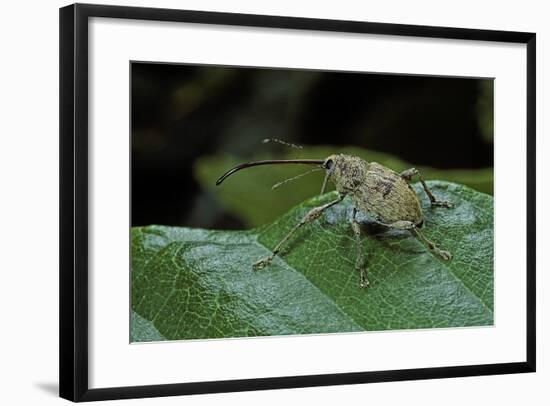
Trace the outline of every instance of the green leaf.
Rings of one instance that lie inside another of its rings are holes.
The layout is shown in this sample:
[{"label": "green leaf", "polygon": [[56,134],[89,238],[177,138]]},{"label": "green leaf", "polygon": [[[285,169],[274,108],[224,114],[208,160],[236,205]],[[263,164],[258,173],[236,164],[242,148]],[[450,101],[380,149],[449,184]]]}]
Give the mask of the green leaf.
[{"label": "green leaf", "polygon": [[[247,227],[256,227],[272,221],[306,199],[319,194],[324,175],[321,171],[285,184],[275,190],[271,190],[272,186],[281,181],[305,172],[311,168],[298,165],[281,165],[257,167],[245,170],[229,178],[221,186],[215,187],[216,179],[227,170],[243,161],[229,155],[216,155],[202,158],[195,163],[195,176],[203,188],[213,194],[226,210],[244,221]],[[466,169],[438,170],[433,168],[417,166],[426,179],[440,179],[465,185],[485,193],[492,194],[493,184],[493,169],[489,168],[470,170]],[[344,153],[357,156],[369,161],[375,161],[399,172],[414,166],[391,155],[354,147],[337,148],[337,153]],[[298,154],[294,152],[277,158],[294,158],[298,155],[302,158],[324,158],[335,152],[335,147],[323,146],[303,148]],[[249,160],[274,158],[266,155],[259,155]]]},{"label": "green leaf", "polygon": [[144,319],[132,310],[131,317],[131,342],[136,342],[163,341],[167,339],[161,335],[151,322]]},{"label": "green leaf", "polygon": [[438,198],[452,201],[456,206],[451,209],[432,207],[418,184],[413,186],[421,199],[425,220],[424,235],[452,253],[452,261],[444,261],[433,255],[416,239],[407,232],[390,231],[375,235],[367,234],[371,227],[366,227],[362,245],[366,258],[371,286],[367,290],[359,287],[360,275],[354,268],[356,249],[349,221],[351,203],[348,198],[327,210],[318,220],[301,228],[271,265],[259,271],[252,271],[252,264],[269,253],[271,248],[296,224],[309,209],[336,198],[335,192],[311,199],[296,207],[269,225],[248,231],[222,231],[158,226],[132,228],[132,309],[136,314],[132,321],[132,337],[134,341],[213,338],[447,327],[493,325],[493,198],[460,185],[432,180],[428,185]]}]

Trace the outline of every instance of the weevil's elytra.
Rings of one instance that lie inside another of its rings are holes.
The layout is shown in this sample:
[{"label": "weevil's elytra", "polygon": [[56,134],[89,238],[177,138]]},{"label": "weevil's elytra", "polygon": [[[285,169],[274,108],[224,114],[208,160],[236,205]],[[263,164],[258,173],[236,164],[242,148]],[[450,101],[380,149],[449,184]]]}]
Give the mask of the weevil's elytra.
[{"label": "weevil's elytra", "polygon": [[351,222],[351,227],[356,239],[357,249],[355,268],[360,271],[361,279],[360,286],[365,287],[369,286],[366,269],[364,263],[364,254],[361,248],[360,227],[356,219],[357,210],[372,216],[385,227],[402,230],[408,230],[417,238],[426,245],[429,250],[444,260],[450,260],[452,256],[449,252],[438,248],[435,243],[427,239],[419,229],[423,223],[423,215],[418,197],[409,183],[413,176],[418,176],[423,187],[433,206],[452,207],[449,202],[437,200],[427,186],[421,174],[414,168],[398,173],[389,168],[375,162],[368,162],[358,157],[342,154],[336,154],[323,159],[266,160],[241,164],[229,170],[219,178],[216,184],[220,184],[229,176],[242,169],[254,166],[276,164],[294,164],[317,165],[326,170],[326,174],[321,191],[323,194],[327,180],[332,180],[339,195],[336,199],[321,206],[311,209],[290,231],[275,247],[269,256],[260,260],[253,265],[254,269],[260,269],[270,264],[273,259],[279,252],[283,246],[299,228],[319,218],[325,210],[341,202],[346,196],[350,196],[354,207]]},{"label": "weevil's elytra", "polygon": [[360,211],[370,214],[383,223],[388,224],[398,221],[410,221],[417,226],[422,223],[423,218],[420,204],[415,192],[401,175],[390,169],[375,162],[369,163],[357,157],[346,155],[332,155],[326,159],[335,163],[331,178],[338,192],[350,195],[355,207]]}]

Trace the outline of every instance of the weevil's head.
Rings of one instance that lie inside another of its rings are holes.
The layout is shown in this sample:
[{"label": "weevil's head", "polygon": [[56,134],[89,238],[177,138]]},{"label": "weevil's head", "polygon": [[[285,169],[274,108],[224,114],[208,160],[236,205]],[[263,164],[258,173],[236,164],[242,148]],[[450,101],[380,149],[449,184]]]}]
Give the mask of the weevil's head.
[{"label": "weevil's head", "polygon": [[326,173],[321,190],[321,194],[323,194],[326,188],[327,182],[330,178],[334,182],[335,173],[337,178],[340,171],[339,166],[340,168],[341,155],[331,155],[325,159],[321,165],[321,167],[325,169]]},{"label": "weevil's head", "polygon": [[345,193],[354,191],[358,185],[364,178],[368,163],[360,158],[354,156],[342,154],[337,154],[327,157],[321,166],[326,170],[326,174],[321,193],[324,193],[327,182],[329,179],[335,184],[336,188],[339,192]]},{"label": "weevil's head", "polygon": [[353,192],[362,181],[369,164],[360,158],[343,154],[330,155],[325,159],[298,159],[276,160],[268,160],[249,162],[238,165],[230,169],[217,179],[216,185],[220,185],[224,180],[236,172],[246,168],[263,165],[288,164],[296,164],[313,165],[325,169],[326,173],[320,194],[324,193],[329,177],[335,185],[337,190],[342,193],[346,193]]},{"label": "weevil's head", "polygon": [[321,165],[325,170],[329,171],[333,170],[335,162],[336,158],[337,160],[337,155],[331,155],[325,159]]}]

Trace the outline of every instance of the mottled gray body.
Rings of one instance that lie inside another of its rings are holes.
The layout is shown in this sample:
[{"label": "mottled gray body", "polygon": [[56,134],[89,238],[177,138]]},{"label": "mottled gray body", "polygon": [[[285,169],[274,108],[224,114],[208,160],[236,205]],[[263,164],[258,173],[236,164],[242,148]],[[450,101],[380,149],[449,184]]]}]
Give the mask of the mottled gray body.
[{"label": "mottled gray body", "polygon": [[339,193],[350,195],[355,207],[359,210],[372,216],[379,221],[386,224],[402,221],[409,221],[418,226],[422,224],[423,218],[421,207],[417,195],[404,178],[396,172],[375,162],[367,162],[357,157],[341,154],[329,156],[326,160],[331,160],[335,163],[330,177]]}]

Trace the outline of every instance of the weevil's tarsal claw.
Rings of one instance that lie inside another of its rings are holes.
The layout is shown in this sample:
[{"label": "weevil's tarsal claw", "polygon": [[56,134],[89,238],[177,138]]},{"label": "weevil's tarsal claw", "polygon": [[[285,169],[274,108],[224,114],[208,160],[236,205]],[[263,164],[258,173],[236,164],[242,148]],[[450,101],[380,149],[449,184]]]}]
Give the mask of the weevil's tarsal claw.
[{"label": "weevil's tarsal claw", "polygon": [[449,252],[445,250],[443,250],[437,247],[434,247],[433,251],[442,258],[442,259],[447,261],[452,259],[452,254]]},{"label": "weevil's tarsal claw", "polygon": [[449,209],[454,207],[453,203],[452,203],[448,201],[434,201],[430,203],[433,206],[440,207],[444,207]]},{"label": "weevil's tarsal claw", "polygon": [[252,267],[254,271],[257,271],[262,269],[268,266],[271,262],[273,258],[271,257],[266,257],[254,263]]},{"label": "weevil's tarsal claw", "polygon": [[362,277],[360,284],[360,287],[366,289],[368,288],[370,284],[367,278],[366,277]]}]

